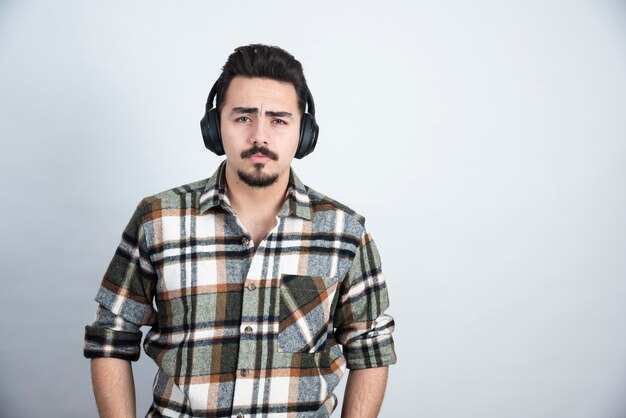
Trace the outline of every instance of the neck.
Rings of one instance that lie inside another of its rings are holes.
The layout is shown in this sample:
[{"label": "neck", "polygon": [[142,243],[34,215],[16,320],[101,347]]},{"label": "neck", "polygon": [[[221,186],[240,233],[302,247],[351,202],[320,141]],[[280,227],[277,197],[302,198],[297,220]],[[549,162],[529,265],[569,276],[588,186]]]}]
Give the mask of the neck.
[{"label": "neck", "polygon": [[267,187],[262,188],[258,187],[252,187],[241,181],[237,173],[227,163],[225,171],[227,190],[227,195],[234,211],[239,215],[249,214],[253,213],[260,217],[271,216],[275,216],[280,210],[284,202],[289,181],[289,175],[279,177],[275,183]]}]

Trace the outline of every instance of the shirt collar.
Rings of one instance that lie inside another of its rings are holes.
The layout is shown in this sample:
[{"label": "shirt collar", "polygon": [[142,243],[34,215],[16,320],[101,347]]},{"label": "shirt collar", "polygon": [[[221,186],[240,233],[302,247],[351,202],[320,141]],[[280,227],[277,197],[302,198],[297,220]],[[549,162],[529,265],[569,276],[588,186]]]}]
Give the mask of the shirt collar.
[{"label": "shirt collar", "polygon": [[[306,187],[299,179],[291,167],[287,194],[286,198],[277,216],[282,217],[293,215],[308,220],[312,220],[312,215],[311,200]],[[226,193],[226,188],[225,171],[226,161],[223,161],[213,175],[207,179],[206,184],[200,198],[199,204],[200,210],[203,213],[214,207],[219,206],[229,212],[234,213]]]},{"label": "shirt collar", "polygon": [[287,195],[282,207],[278,214],[279,217],[293,215],[310,221],[313,217],[313,212],[311,206],[311,200],[306,187],[298,178],[293,169],[290,168],[290,176]]}]

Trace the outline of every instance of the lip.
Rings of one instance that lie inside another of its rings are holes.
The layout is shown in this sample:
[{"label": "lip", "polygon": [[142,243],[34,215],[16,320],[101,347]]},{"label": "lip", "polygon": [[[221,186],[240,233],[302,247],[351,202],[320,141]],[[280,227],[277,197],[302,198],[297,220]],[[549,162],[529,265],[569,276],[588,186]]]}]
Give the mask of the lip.
[{"label": "lip", "polygon": [[269,160],[270,160],[270,158],[261,153],[256,153],[248,157],[251,161],[256,162],[265,162]]}]

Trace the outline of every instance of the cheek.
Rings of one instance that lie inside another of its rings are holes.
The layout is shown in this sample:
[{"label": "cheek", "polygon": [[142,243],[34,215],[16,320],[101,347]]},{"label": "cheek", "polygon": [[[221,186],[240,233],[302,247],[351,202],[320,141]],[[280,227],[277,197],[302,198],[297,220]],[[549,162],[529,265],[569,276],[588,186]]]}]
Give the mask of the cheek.
[{"label": "cheek", "polygon": [[284,152],[295,155],[299,142],[300,132],[299,128],[296,130],[291,131],[288,135],[286,135],[282,142],[284,144],[282,148],[283,148]]},{"label": "cheek", "polygon": [[231,151],[236,151],[243,146],[243,141],[240,140],[241,134],[236,132],[232,127],[228,126],[224,126],[221,130],[221,136],[224,149],[227,154]]}]

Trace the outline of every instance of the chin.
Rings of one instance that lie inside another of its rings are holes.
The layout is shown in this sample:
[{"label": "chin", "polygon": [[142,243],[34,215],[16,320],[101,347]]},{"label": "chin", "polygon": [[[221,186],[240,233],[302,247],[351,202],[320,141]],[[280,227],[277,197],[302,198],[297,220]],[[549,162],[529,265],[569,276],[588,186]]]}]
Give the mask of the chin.
[{"label": "chin", "polygon": [[244,170],[239,170],[237,174],[240,180],[247,185],[251,187],[264,188],[268,187],[276,183],[279,177],[279,175],[275,173],[266,173],[256,170],[252,173],[248,173],[243,171]]}]

